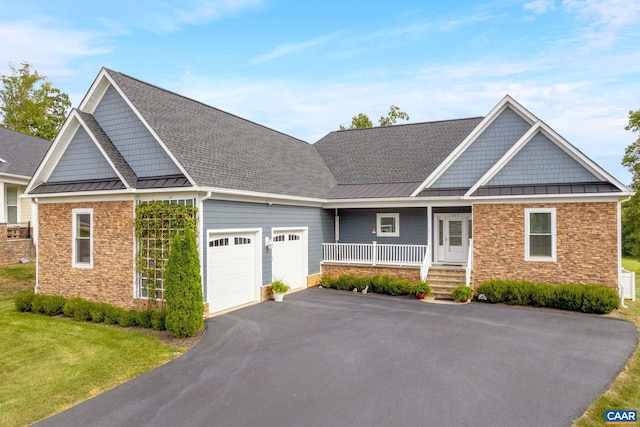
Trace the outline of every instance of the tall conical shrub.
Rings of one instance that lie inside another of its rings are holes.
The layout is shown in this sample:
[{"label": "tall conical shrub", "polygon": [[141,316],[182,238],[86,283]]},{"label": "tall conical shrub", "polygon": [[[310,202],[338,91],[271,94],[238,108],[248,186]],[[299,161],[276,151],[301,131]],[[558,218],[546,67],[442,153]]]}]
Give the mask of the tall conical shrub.
[{"label": "tall conical shrub", "polygon": [[174,236],[171,242],[170,251],[164,275],[164,298],[167,304],[166,329],[176,337],[185,337],[192,336],[204,326],[203,315],[204,310],[199,259],[195,237],[193,230],[187,229],[183,235],[178,234]]}]

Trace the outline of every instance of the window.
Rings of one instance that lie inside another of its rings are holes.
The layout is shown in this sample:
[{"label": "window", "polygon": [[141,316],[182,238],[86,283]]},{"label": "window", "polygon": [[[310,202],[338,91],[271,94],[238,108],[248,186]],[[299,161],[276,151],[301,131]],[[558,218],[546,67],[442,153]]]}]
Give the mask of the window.
[{"label": "window", "polygon": [[73,215],[73,246],[72,250],[73,262],[74,267],[92,268],[93,236],[92,218],[93,214],[93,209],[73,209],[72,213]]},{"label": "window", "polygon": [[399,237],[399,213],[377,213],[377,236],[382,237]]},{"label": "window", "polygon": [[6,213],[7,223],[12,224],[18,224],[18,187],[6,187],[6,207],[7,211]]},{"label": "window", "polygon": [[535,209],[525,209],[525,259],[535,261],[556,261],[556,211],[552,208],[537,208]]}]

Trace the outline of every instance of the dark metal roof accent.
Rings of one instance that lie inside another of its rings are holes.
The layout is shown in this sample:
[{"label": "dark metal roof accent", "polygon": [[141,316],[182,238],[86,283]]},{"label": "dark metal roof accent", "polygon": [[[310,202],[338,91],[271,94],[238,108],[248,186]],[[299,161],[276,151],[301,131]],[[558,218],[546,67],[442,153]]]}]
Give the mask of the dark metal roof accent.
[{"label": "dark metal roof accent", "polygon": [[0,156],[5,162],[0,162],[0,173],[4,173],[21,176],[30,177],[34,174],[47,151],[51,145],[50,141],[5,128],[0,126]]},{"label": "dark metal roof accent", "polygon": [[336,181],[313,145],[250,121],[114,71],[105,70],[198,186],[224,188],[305,197],[324,198],[335,185]]},{"label": "dark metal roof accent", "polygon": [[414,182],[412,183],[371,184],[344,184],[335,186],[328,195],[328,199],[345,199],[370,198],[408,197],[422,182]]},{"label": "dark metal roof accent", "polygon": [[478,126],[482,118],[463,119],[442,121],[332,132],[314,144],[339,184],[370,184],[423,182],[466,137]]},{"label": "dark metal roof accent", "polygon": [[470,189],[466,188],[426,188],[416,196],[419,197],[448,197],[463,196]]},{"label": "dark metal roof accent", "polygon": [[172,175],[174,176],[150,177],[138,178],[136,186],[137,189],[162,188],[185,187],[192,186],[187,178],[183,175]]},{"label": "dark metal roof accent", "polygon": [[33,194],[41,194],[62,193],[86,191],[99,191],[118,190],[126,188],[120,179],[116,178],[115,179],[93,180],[70,182],[60,182],[44,183],[32,189],[30,193]]},{"label": "dark metal roof accent", "polygon": [[549,184],[527,185],[499,186],[486,186],[478,188],[472,195],[477,197],[498,196],[542,195],[575,194],[598,194],[596,193],[608,194],[622,192],[619,188],[613,184],[608,182],[594,182],[590,183]]},{"label": "dark metal roof accent", "polygon": [[89,132],[93,135],[122,177],[126,180],[127,184],[131,187],[135,186],[136,180],[137,178],[135,173],[95,119],[92,115],[76,109],[76,111],[87,126]]}]

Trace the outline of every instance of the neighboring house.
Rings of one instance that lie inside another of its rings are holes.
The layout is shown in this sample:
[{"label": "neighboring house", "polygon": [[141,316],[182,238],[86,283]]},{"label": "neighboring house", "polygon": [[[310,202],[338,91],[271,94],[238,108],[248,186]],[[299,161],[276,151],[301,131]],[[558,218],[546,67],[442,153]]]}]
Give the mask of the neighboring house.
[{"label": "neighboring house", "polygon": [[45,140],[2,127],[0,127],[0,193],[3,197],[0,197],[0,264],[9,264],[18,262],[21,258],[36,258],[32,240],[35,224],[36,214],[34,214],[36,207],[29,198],[21,197],[29,181],[51,145],[50,141]]},{"label": "neighboring house", "polygon": [[134,265],[136,246],[133,225],[136,203],[150,199],[197,205],[199,212],[199,240],[205,301],[212,313],[268,298],[267,287],[274,279],[282,279],[294,289],[316,284],[321,273],[395,274],[418,279],[427,276],[432,283],[451,281],[448,274],[462,274],[462,282],[476,286],[484,280],[499,278],[558,283],[597,283],[617,288],[620,278],[620,202],[632,192],[507,95],[486,117],[333,132],[313,145],[111,70],[102,69],[78,108],[73,110],[26,191],[39,205],[38,292],[82,297],[132,308],[147,296]]}]

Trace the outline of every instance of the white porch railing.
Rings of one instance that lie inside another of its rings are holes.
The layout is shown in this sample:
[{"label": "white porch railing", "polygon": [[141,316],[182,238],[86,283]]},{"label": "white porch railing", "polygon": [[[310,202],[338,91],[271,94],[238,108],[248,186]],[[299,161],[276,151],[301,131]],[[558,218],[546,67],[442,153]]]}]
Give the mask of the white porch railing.
[{"label": "white porch railing", "polygon": [[350,264],[354,263],[372,265],[395,265],[422,266],[425,260],[428,250],[428,245],[410,245],[378,244],[375,241],[371,244],[349,243],[323,243],[323,258],[325,262],[336,262]]},{"label": "white porch railing", "polygon": [[473,265],[473,239],[469,239],[468,250],[468,257],[466,267],[466,286],[470,286],[471,284],[471,276]]},{"label": "white porch railing", "polygon": [[621,300],[623,307],[624,305],[624,299],[630,299],[635,302],[636,298],[635,285],[635,273],[626,270],[622,268],[620,273],[619,280],[619,284]]}]

